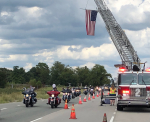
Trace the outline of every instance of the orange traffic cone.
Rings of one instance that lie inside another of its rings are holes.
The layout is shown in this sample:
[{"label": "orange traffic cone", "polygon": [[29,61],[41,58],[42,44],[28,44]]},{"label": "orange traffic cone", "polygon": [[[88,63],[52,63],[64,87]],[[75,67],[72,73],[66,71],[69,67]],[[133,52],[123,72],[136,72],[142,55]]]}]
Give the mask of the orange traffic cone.
[{"label": "orange traffic cone", "polygon": [[93,92],[93,97],[91,98],[95,99],[94,93]]},{"label": "orange traffic cone", "polygon": [[74,104],[72,104],[71,114],[69,119],[77,119],[76,116],[75,111]]},{"label": "orange traffic cone", "polygon": [[86,100],[86,96],[85,95],[83,102],[88,102]]},{"label": "orange traffic cone", "polygon": [[68,109],[67,100],[68,99],[66,99],[64,107],[64,109]]},{"label": "orange traffic cone", "polygon": [[80,95],[79,98],[79,104],[82,104],[81,97]]},{"label": "orange traffic cone", "polygon": [[103,122],[107,122],[107,118],[106,113],[104,113],[103,120]]},{"label": "orange traffic cone", "polygon": [[97,97],[99,97],[98,92],[97,93]]},{"label": "orange traffic cone", "polygon": [[91,100],[90,95],[89,93],[89,97],[88,100]]}]

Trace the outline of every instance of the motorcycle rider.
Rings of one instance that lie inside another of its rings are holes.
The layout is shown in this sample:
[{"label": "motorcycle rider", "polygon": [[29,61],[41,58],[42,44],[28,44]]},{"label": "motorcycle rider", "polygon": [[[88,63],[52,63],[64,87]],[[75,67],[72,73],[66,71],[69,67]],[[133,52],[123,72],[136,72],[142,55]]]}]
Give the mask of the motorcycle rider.
[{"label": "motorcycle rider", "polygon": [[[54,91],[58,91],[56,85],[54,84],[52,85],[53,89],[54,90],[50,90],[49,92]],[[45,104],[47,104],[51,103],[50,102],[48,98],[48,103]],[[56,99],[57,97],[59,101],[60,98],[57,96]]]},{"label": "motorcycle rider", "polygon": [[87,94],[88,93],[88,89],[87,85],[85,85],[84,90],[84,94]]},{"label": "motorcycle rider", "polygon": [[90,94],[93,95],[93,92],[95,95],[95,90],[93,86],[91,86],[90,90]]},{"label": "motorcycle rider", "polygon": [[30,86],[30,89],[31,95],[33,98],[35,102],[37,102],[36,95],[38,95],[34,92],[35,88],[35,87]]},{"label": "motorcycle rider", "polygon": [[[32,98],[36,103],[37,101],[36,95],[38,95],[34,92],[35,88],[35,87],[29,86],[31,87],[22,92],[22,94],[26,94],[27,90],[29,93],[29,95],[30,93]],[[23,99],[23,103],[25,104],[25,99]]]},{"label": "motorcycle rider", "polygon": [[[72,92],[70,88],[68,86],[66,90],[67,90],[67,93],[71,94]],[[69,95],[69,99],[71,99],[71,95]]]}]

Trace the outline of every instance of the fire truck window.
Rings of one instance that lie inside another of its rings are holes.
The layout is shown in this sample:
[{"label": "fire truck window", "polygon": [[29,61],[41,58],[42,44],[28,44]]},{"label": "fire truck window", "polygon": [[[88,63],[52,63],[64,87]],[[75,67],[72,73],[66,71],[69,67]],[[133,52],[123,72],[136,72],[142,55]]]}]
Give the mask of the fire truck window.
[{"label": "fire truck window", "polygon": [[150,85],[150,73],[140,73],[138,76],[138,81],[140,85],[146,85],[144,84],[149,85]]},{"label": "fire truck window", "polygon": [[129,84],[134,85],[138,84],[137,83],[137,74],[131,73],[123,73],[125,74],[120,74],[119,79],[119,83],[118,81],[119,85],[131,85]]}]

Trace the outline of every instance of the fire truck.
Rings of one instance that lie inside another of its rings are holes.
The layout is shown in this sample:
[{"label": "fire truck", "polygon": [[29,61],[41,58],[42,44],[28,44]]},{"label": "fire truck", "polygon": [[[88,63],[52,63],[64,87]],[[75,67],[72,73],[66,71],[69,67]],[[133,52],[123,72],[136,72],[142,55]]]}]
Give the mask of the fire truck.
[{"label": "fire truck", "polygon": [[106,30],[107,30],[119,54],[122,61],[122,62],[123,63],[114,65],[115,67],[119,68],[117,82],[117,110],[123,110],[123,108],[131,106],[143,106],[150,107],[150,68],[145,69],[145,63],[141,63],[141,61],[129,40],[126,35],[125,32],[117,22],[110,10],[107,6],[104,0],[94,0],[98,8],[98,12],[99,12],[106,26]]}]

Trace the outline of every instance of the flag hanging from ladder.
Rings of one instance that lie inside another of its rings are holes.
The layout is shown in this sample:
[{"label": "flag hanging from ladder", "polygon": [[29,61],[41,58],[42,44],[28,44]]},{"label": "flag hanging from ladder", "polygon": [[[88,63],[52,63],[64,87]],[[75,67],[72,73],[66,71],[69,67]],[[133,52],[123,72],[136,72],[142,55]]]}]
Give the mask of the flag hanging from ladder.
[{"label": "flag hanging from ladder", "polygon": [[97,15],[97,11],[95,10],[86,10],[86,27],[87,35],[91,35],[94,36],[95,30],[96,19]]}]

